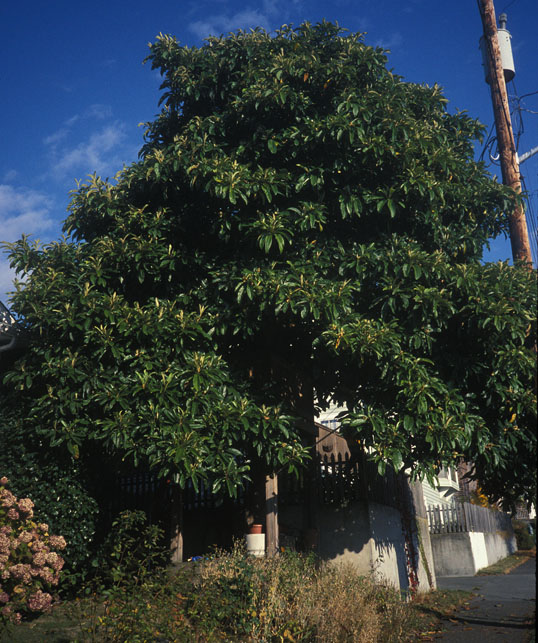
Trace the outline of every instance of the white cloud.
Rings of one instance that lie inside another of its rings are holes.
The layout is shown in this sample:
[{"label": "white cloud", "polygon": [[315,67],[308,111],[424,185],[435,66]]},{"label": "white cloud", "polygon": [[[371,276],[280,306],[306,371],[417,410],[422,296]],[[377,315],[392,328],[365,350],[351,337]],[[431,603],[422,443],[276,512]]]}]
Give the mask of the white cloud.
[{"label": "white cloud", "polygon": [[237,29],[246,29],[257,27],[261,27],[267,31],[271,31],[274,27],[280,27],[286,20],[289,5],[296,7],[300,4],[300,0],[292,0],[288,3],[281,0],[263,0],[261,8],[245,7],[239,11],[231,12],[224,12],[207,16],[202,19],[194,21],[189,24],[189,30],[197,36],[202,39],[212,35],[226,34]]},{"label": "white cloud", "polygon": [[[48,151],[49,159],[49,170],[46,174],[46,178],[53,178],[58,181],[80,178],[94,172],[104,176],[112,176],[128,162],[136,158],[138,150],[133,144],[128,144],[125,124],[119,121],[111,121],[112,111],[108,105],[94,104],[79,114],[74,115],[65,121],[60,128],[42,140]],[[101,123],[98,127],[97,122]]]},{"label": "white cloud", "polygon": [[225,34],[238,29],[246,29],[256,27],[261,27],[269,32],[270,29],[269,18],[257,9],[246,9],[230,15],[221,14],[210,17],[204,20],[199,20],[191,23],[189,26],[190,31],[200,38],[204,38],[210,35],[217,35]]},{"label": "white cloud", "polygon": [[[75,114],[66,120],[59,129],[43,139],[43,143],[47,149],[50,161],[50,169],[46,176],[58,180],[71,179],[95,172],[102,175],[112,175],[122,168],[124,163],[136,157],[137,150],[124,145],[127,137],[125,125],[118,121],[110,122],[112,111],[111,106],[95,103],[79,114]],[[100,128],[95,130],[96,121],[101,122]]]},{"label": "white cloud", "polygon": [[[24,234],[36,236],[49,231],[54,227],[55,223],[51,215],[51,211],[53,207],[53,200],[45,194],[25,188],[16,188],[8,184],[0,184],[0,210],[1,214],[0,225],[0,241],[13,242],[20,238]],[[8,298],[6,293],[13,290],[14,271],[10,267],[8,261],[4,256],[0,254],[0,300],[6,303]]]},{"label": "white cloud", "polygon": [[7,183],[8,183],[15,180],[18,176],[18,172],[16,170],[12,169],[5,173],[2,180]]},{"label": "white cloud", "polygon": [[23,234],[31,234],[40,233],[49,229],[53,226],[54,222],[50,214],[53,204],[52,199],[45,194],[24,188],[16,188],[7,184],[0,184],[0,211],[2,215],[0,233],[0,240],[11,242],[17,239]]},{"label": "white cloud", "polygon": [[374,43],[374,47],[380,47],[384,49],[393,50],[398,47],[403,43],[403,38],[400,32],[395,32],[388,36],[380,38]]},{"label": "white cloud", "polygon": [[43,139],[43,143],[47,146],[52,146],[52,147],[56,146],[59,142],[67,137],[71,130],[67,127],[64,127],[57,130],[57,131]]},{"label": "white cloud", "polygon": [[0,256],[0,301],[7,305],[9,302],[9,297],[7,293],[11,292],[15,290],[13,283],[16,276],[14,272],[10,267],[7,259]]},{"label": "white cloud", "polygon": [[112,175],[122,168],[125,159],[119,152],[126,140],[125,126],[119,122],[114,122],[91,134],[88,139],[77,144],[73,147],[54,145],[51,150],[52,164],[51,170],[54,176],[59,179],[66,177],[70,174],[73,176],[95,172],[102,175]]},{"label": "white cloud", "polygon": [[82,118],[95,118],[99,120],[104,120],[112,117],[112,110],[110,106],[101,104],[93,104],[83,113]]}]

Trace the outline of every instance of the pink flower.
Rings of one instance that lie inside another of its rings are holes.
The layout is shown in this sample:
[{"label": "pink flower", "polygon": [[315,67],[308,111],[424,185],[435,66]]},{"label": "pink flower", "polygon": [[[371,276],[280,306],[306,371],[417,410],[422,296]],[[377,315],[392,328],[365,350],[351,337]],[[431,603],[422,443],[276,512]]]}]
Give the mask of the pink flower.
[{"label": "pink flower", "polygon": [[49,528],[48,524],[44,523],[40,523],[38,526],[38,529],[45,533],[47,533],[49,529]]},{"label": "pink flower", "polygon": [[66,542],[63,536],[61,536],[51,535],[49,540],[50,544],[51,547],[62,550],[66,547]]},{"label": "pink flower", "polygon": [[10,539],[5,534],[1,533],[0,534],[0,553],[3,554],[9,554],[11,543]]},{"label": "pink flower", "polygon": [[50,585],[56,585],[58,581],[54,576],[51,569],[47,567],[43,568],[41,568],[38,573],[38,576],[46,583]]},{"label": "pink flower", "polygon": [[19,510],[24,513],[30,514],[34,515],[32,510],[34,506],[34,503],[28,498],[24,498],[20,500],[19,499],[18,506]]},{"label": "pink flower", "polygon": [[12,520],[18,520],[19,518],[19,513],[15,508],[11,507],[8,511],[7,514],[8,518],[9,518]]},{"label": "pink flower", "polygon": [[0,478],[0,485],[6,485],[8,482],[9,481],[7,477],[5,476],[4,476]]},{"label": "pink flower", "polygon": [[56,562],[53,563],[52,566],[55,571],[58,572],[63,568],[65,562],[64,559],[59,556],[58,555]]},{"label": "pink flower", "polygon": [[7,603],[9,600],[9,596],[6,592],[2,591],[0,591],[0,603]]},{"label": "pink flower", "polygon": [[54,564],[58,562],[59,557],[57,553],[54,552],[50,552],[46,554],[46,560],[47,564],[53,567],[54,567]]},{"label": "pink flower", "polygon": [[6,489],[1,488],[0,491],[0,499],[3,506],[8,508],[13,506],[15,502],[15,497],[11,492]]},{"label": "pink flower", "polygon": [[47,556],[41,551],[39,551],[33,555],[33,564],[39,567],[44,566],[47,562]]},{"label": "pink flower", "polygon": [[29,583],[31,579],[30,569],[30,565],[20,563],[14,565],[9,568],[9,572],[11,577],[16,579],[21,580],[25,583]]},{"label": "pink flower", "polygon": [[43,611],[49,608],[52,602],[52,598],[50,594],[42,592],[43,591],[39,590],[37,592],[29,597],[27,603],[29,608],[33,611]]},{"label": "pink flower", "polygon": [[24,531],[19,534],[18,538],[19,542],[24,543],[28,543],[32,541],[33,536],[32,532],[26,531]]}]

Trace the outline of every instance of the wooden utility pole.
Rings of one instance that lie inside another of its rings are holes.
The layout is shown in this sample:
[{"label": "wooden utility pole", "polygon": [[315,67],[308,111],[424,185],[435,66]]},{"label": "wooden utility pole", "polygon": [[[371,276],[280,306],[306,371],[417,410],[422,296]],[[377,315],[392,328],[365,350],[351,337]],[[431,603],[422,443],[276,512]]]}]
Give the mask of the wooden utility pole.
[{"label": "wooden utility pole", "polygon": [[[490,85],[498,146],[500,157],[503,184],[509,186],[519,195],[521,191],[521,184],[519,168],[512,127],[505,80],[498,39],[496,19],[493,0],[479,0],[479,4],[483,27],[488,81]],[[532,268],[532,258],[524,209],[521,202],[517,202],[509,221],[509,226],[513,261],[526,261]]]}]

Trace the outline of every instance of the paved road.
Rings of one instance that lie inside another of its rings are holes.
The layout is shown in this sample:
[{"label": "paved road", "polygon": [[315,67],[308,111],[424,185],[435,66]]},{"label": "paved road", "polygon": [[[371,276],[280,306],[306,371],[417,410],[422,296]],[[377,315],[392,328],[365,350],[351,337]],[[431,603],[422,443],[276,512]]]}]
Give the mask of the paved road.
[{"label": "paved road", "polygon": [[517,643],[528,641],[534,626],[531,621],[535,612],[536,584],[536,559],[532,558],[507,574],[491,576],[457,577],[445,577],[437,579],[439,589],[459,589],[472,591],[476,596],[470,601],[468,609],[462,610],[444,623],[446,631],[440,638],[444,641],[454,643],[478,642],[483,643],[500,643],[504,642]]}]

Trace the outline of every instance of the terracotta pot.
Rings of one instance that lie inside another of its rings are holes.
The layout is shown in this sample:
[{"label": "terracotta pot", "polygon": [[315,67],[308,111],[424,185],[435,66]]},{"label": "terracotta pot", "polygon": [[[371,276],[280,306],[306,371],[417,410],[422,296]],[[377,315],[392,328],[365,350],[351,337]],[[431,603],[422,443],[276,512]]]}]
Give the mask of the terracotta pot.
[{"label": "terracotta pot", "polygon": [[260,524],[254,524],[250,526],[249,531],[250,534],[261,534],[262,532],[262,525]]}]

